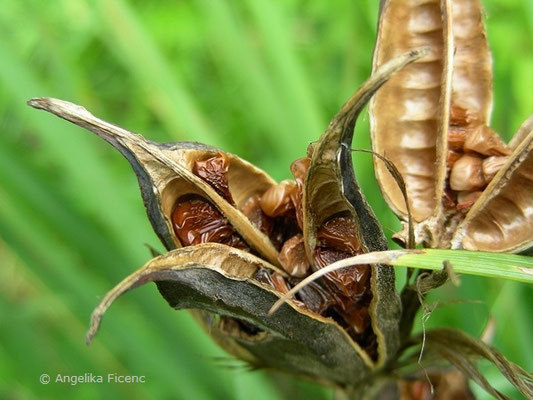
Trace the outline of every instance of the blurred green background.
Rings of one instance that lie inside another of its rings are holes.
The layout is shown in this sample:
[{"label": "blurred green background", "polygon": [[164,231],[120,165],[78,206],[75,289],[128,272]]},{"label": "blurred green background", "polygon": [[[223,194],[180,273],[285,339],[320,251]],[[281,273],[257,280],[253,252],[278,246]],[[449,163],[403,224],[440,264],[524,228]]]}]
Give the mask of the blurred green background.
[{"label": "blurred green background", "polygon": [[[317,138],[341,104],[369,74],[377,17],[377,0],[341,0],[328,3],[320,0],[210,0],[173,1],[107,0],[1,0],[0,11],[0,399],[127,399],[331,399],[331,392],[318,386],[262,371],[249,371],[217,348],[185,312],[172,311],[151,284],[129,293],[112,306],[93,345],[86,347],[83,340],[90,313],[106,290],[151,258],[144,242],[163,250],[146,219],[135,177],[126,161],[100,139],[60,119],[25,106],[26,99],[38,96],[58,97],[84,105],[96,115],[157,141],[196,140],[222,147],[258,164],[278,179],[289,178],[288,163],[304,154],[307,143]],[[433,295],[429,301],[476,300],[481,301],[445,305],[432,314],[428,326],[450,325],[479,336],[491,315],[496,326],[493,342],[509,358],[532,371],[533,293],[526,285],[463,276],[459,289],[448,285]],[[508,138],[533,110],[533,2],[529,0],[486,0],[488,32],[494,55],[495,91],[494,128]],[[368,154],[356,155],[356,173],[388,236],[398,227],[397,219],[389,212],[376,187]],[[42,373],[71,375],[111,373],[146,376],[145,384],[39,384]],[[359,120],[354,147],[369,148],[367,115]],[[491,383],[513,397],[517,395],[490,367],[485,369]]]}]

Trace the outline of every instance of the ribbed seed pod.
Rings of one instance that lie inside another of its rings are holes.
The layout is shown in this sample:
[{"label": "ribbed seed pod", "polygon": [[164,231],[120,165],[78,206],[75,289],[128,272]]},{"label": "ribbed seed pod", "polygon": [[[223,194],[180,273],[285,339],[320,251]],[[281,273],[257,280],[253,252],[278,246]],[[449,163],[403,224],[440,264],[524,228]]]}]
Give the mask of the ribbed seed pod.
[{"label": "ribbed seed pod", "polygon": [[[531,247],[533,236],[529,227],[533,222],[533,214],[527,211],[533,206],[530,177],[533,173],[529,161],[528,135],[531,130],[531,121],[525,123],[508,147],[489,126],[492,103],[492,63],[482,19],[482,8],[480,0],[382,0],[378,35],[374,57],[375,69],[397,54],[422,46],[430,46],[430,53],[398,73],[376,94],[370,105],[373,150],[389,158],[397,167],[404,179],[414,222],[416,242],[437,248],[456,248],[509,252],[524,251]],[[408,217],[403,197],[396,183],[384,165],[376,158],[375,165],[376,175],[385,199],[396,214],[405,222]],[[401,243],[407,243],[407,229],[395,235]]]}]

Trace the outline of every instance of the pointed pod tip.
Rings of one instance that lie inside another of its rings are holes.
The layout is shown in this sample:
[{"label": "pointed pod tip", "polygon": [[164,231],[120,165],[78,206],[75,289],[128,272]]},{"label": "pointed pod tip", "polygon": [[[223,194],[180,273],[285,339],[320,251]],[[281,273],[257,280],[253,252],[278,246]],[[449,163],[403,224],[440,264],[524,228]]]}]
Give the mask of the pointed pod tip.
[{"label": "pointed pod tip", "polygon": [[38,109],[42,109],[44,108],[44,104],[43,103],[48,99],[46,98],[31,98],[25,103],[28,105],[34,108]]}]

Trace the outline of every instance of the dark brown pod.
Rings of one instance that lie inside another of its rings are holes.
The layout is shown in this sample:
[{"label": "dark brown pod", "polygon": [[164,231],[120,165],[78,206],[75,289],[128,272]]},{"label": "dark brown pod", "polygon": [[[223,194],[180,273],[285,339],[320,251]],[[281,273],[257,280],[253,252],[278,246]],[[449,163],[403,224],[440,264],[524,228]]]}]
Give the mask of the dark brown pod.
[{"label": "dark brown pod", "polygon": [[217,341],[228,351],[258,367],[274,368],[340,387],[360,385],[395,356],[398,346],[399,299],[394,286],[394,275],[391,269],[376,265],[359,267],[331,275],[324,285],[314,283],[304,289],[274,316],[267,317],[268,308],[312,269],[358,253],[386,249],[386,241],[375,217],[356,183],[352,167],[350,144],[356,117],[372,95],[392,74],[420,56],[422,52],[412,51],[395,59],[376,72],[343,107],[319,141],[308,150],[308,158],[297,161],[290,167],[297,181],[277,184],[262,171],[236,156],[208,146],[186,142],[159,144],[98,119],[81,107],[61,100],[42,98],[30,100],[30,105],[53,113],[93,132],[110,143],[126,157],[136,173],[150,220],[169,253],[155,258],[112,290],[94,312],[88,340],[94,336],[104,312],[115,298],[129,289],[151,281],[156,282],[162,295],[172,307],[202,309],[194,312]]}]

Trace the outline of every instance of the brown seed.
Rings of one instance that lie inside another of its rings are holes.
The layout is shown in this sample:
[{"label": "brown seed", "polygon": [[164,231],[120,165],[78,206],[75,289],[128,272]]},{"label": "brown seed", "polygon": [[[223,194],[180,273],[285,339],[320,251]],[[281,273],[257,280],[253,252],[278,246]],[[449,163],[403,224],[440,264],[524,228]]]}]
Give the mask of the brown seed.
[{"label": "brown seed", "polygon": [[498,134],[487,126],[483,125],[478,125],[472,132],[468,134],[464,144],[464,152],[473,151],[488,156],[496,156],[509,155],[510,153],[509,149],[501,139]]},{"label": "brown seed", "polygon": [[462,150],[460,152],[452,150],[449,150],[447,154],[447,165],[448,169],[452,169],[456,161],[463,155]]},{"label": "brown seed", "polygon": [[289,180],[285,180],[276,185],[274,185],[263,194],[260,200],[260,206],[265,214],[270,217],[277,217],[286,215],[294,211],[294,205],[290,198],[293,196],[297,189],[296,182]]},{"label": "brown seed", "polygon": [[310,163],[310,157],[305,157],[296,160],[291,164],[290,169],[292,174],[296,181],[297,189],[292,195],[291,199],[295,207],[298,226],[303,230],[302,219],[302,199],[303,187],[304,183]]},{"label": "brown seed", "polygon": [[469,210],[475,202],[481,195],[484,192],[480,191],[463,191],[458,193],[457,198],[457,203],[456,208],[458,211],[465,212]]},{"label": "brown seed", "polygon": [[[335,304],[335,299],[331,293],[317,283],[313,281],[312,283],[302,288],[298,293],[298,297],[303,301],[305,305],[309,310],[314,312],[320,314],[324,313],[329,307]],[[295,282],[290,283],[296,284],[299,282],[295,280]]]},{"label": "brown seed", "polygon": [[212,242],[225,244],[229,246],[241,249],[248,249],[246,245],[242,239],[214,205],[203,199],[198,198],[188,200],[180,201],[179,200],[172,214],[172,221],[175,233],[183,246],[189,246],[204,243]]},{"label": "brown seed", "polygon": [[449,150],[456,151],[454,152],[461,151],[462,152],[467,135],[468,131],[467,127],[459,126],[450,126],[448,133],[448,146]]},{"label": "brown seed", "polygon": [[353,219],[346,217],[334,217],[325,222],[320,228],[317,233],[317,238],[321,245],[334,248],[347,253],[350,255],[357,255],[361,250],[360,243],[357,234],[357,227]]},{"label": "brown seed", "polygon": [[[334,284],[334,287],[330,286],[335,292],[339,293],[348,298],[356,300],[363,296],[369,287],[369,282],[371,271],[369,266],[365,265],[345,268],[329,273],[324,276],[326,280]],[[335,249],[322,247],[317,247],[312,254],[316,265],[319,269],[340,260],[347,258],[350,254]]]},{"label": "brown seed", "polygon": [[232,196],[229,190],[227,175],[229,167],[229,161],[226,155],[219,153],[217,156],[211,157],[203,161],[195,161],[193,168],[193,173],[210,185],[216,192],[231,204],[234,204]]},{"label": "brown seed", "polygon": [[283,245],[278,259],[284,270],[292,276],[299,277],[305,277],[309,268],[309,263],[306,256],[304,243],[302,234],[297,234],[286,241]]},{"label": "brown seed", "polygon": [[309,157],[305,157],[295,160],[290,166],[290,170],[296,181],[297,185],[303,185],[307,172],[309,168],[310,162],[311,161]]},{"label": "brown seed", "polygon": [[252,223],[255,227],[268,236],[270,236],[273,230],[274,226],[274,221],[267,216],[263,211],[260,205],[260,195],[256,195],[247,199],[242,206],[241,211]]},{"label": "brown seed", "polygon": [[470,154],[465,154],[455,162],[450,175],[450,188],[456,191],[467,191],[476,190],[482,188],[486,183],[482,173],[482,160],[480,157]]},{"label": "brown seed", "polygon": [[477,118],[469,114],[469,112],[464,108],[453,103],[450,108],[450,126],[454,127],[471,125],[473,122],[477,121]]},{"label": "brown seed", "polygon": [[489,183],[509,158],[506,156],[492,156],[483,160],[482,166],[482,170],[485,181]]}]

